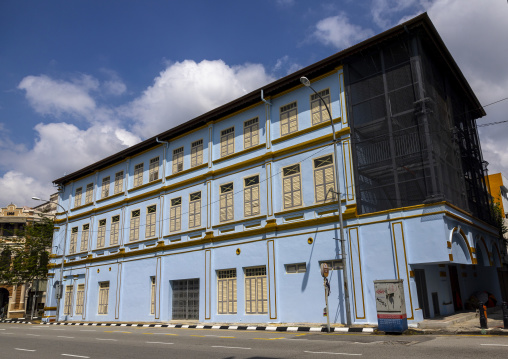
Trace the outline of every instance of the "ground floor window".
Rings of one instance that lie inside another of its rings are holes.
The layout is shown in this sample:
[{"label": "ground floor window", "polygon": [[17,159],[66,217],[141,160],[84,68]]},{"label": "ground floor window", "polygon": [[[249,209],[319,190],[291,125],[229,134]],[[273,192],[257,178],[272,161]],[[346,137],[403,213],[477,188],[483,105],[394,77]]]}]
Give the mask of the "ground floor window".
[{"label": "ground floor window", "polygon": [[245,268],[245,292],[246,314],[267,314],[267,289],[266,266],[261,267]]},{"label": "ground floor window", "polygon": [[156,296],[156,281],[154,276],[152,276],[151,278],[150,276],[151,282],[151,299],[150,314],[154,315],[155,314]]},{"label": "ground floor window", "polygon": [[84,298],[84,291],[85,285],[83,284],[79,284],[77,288],[76,299],[76,307],[75,311],[76,315],[81,315],[83,314]]},{"label": "ground floor window", "polygon": [[217,288],[218,310],[218,314],[237,314],[237,284],[236,269],[230,269],[228,270],[221,270],[217,272]]},{"label": "ground floor window", "polygon": [[64,304],[64,315],[72,315],[73,295],[73,286],[71,285],[69,285],[67,286],[66,287],[65,299]]},{"label": "ground floor window", "polygon": [[109,282],[103,282],[99,283],[99,297],[98,314],[107,314],[108,312],[109,291]]}]

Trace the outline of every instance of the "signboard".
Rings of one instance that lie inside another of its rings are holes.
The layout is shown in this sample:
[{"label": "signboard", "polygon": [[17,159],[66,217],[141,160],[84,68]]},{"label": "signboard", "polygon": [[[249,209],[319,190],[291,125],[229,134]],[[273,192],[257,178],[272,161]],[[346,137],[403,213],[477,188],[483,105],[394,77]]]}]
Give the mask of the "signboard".
[{"label": "signboard", "polygon": [[403,332],[408,329],[404,293],[403,280],[374,280],[376,306],[378,321],[378,328],[380,331],[391,332]]},{"label": "signboard", "polygon": [[329,273],[329,269],[327,264],[325,263],[321,263],[321,275],[326,278],[327,276],[328,278]]}]

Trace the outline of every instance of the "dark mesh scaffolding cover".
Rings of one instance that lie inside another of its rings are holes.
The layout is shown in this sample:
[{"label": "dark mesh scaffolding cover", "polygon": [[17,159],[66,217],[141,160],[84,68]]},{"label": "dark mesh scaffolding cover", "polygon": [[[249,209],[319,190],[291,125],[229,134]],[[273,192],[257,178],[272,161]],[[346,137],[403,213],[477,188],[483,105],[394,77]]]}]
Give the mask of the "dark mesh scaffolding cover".
[{"label": "dark mesh scaffolding cover", "polygon": [[470,211],[479,218],[489,221],[489,204],[483,175],[482,158],[475,124],[463,91],[459,91],[452,78],[437,61],[434,50],[429,49],[416,38],[407,37],[403,39],[398,38],[368,53],[364,52],[348,60],[346,68],[347,93],[352,130],[356,185],[359,213],[370,213],[390,209],[445,200],[465,210]]}]

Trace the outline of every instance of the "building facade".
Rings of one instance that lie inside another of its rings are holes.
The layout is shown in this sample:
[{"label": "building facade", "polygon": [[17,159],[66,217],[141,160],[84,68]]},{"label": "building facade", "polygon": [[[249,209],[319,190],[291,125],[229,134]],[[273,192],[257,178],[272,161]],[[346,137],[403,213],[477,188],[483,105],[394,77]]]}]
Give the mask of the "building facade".
[{"label": "building facade", "polygon": [[[330,268],[329,314],[331,323],[346,323],[343,270],[349,280],[350,310],[353,324],[377,323],[373,280],[403,278],[409,321],[415,321],[463,309],[470,294],[482,289],[500,295],[496,269],[500,262],[496,231],[484,210],[489,204],[475,122],[484,112],[426,14],[341,52],[110,157],[54,181],[61,188],[59,202],[68,211],[69,223],[66,231],[65,212],[58,215],[49,274],[47,320],[161,322],[187,320],[228,323],[323,322],[324,288],[319,266],[326,262]],[[341,251],[338,206],[343,214],[346,252]],[[300,76],[308,77],[319,96],[300,84]],[[334,122],[339,152],[335,158],[330,121]],[[62,298],[54,299],[62,277]],[[337,197],[336,175],[339,179],[341,197]],[[332,121],[323,103],[330,108]]]},{"label": "building facade", "polygon": [[[8,260],[10,263],[11,251],[9,250],[16,246],[23,245],[26,226],[30,225],[40,220],[42,214],[53,216],[56,212],[41,206],[34,208],[25,206],[19,207],[12,203],[0,209],[0,261]],[[31,312],[33,306],[36,314],[38,310],[43,311],[45,300],[46,280],[40,280],[33,283],[21,283],[17,284],[7,283],[0,283],[0,305],[1,315],[6,318],[20,318]],[[57,201],[57,195],[51,197]],[[1,270],[9,270],[2,266]]]}]

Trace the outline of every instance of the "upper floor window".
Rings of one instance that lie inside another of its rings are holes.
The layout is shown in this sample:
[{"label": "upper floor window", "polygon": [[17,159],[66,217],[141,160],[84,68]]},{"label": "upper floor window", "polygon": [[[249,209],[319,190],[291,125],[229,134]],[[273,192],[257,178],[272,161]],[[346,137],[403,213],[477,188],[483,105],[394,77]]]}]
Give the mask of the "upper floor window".
[{"label": "upper floor window", "polygon": [[141,186],[143,183],[143,178],[144,164],[142,163],[138,163],[140,164],[135,165],[134,170],[134,187]]},{"label": "upper floor window", "polygon": [[112,217],[111,221],[110,232],[110,245],[117,245],[118,243],[119,235],[119,231],[120,217],[121,216],[117,215]]},{"label": "upper floor window", "polygon": [[300,206],[302,204],[301,185],[300,164],[297,164],[283,168],[283,197],[284,209]]},{"label": "upper floor window", "polygon": [[109,196],[110,182],[110,176],[106,176],[108,177],[103,178],[101,188],[101,198],[104,198]]},{"label": "upper floor window", "polygon": [[71,230],[70,245],[69,252],[70,254],[74,254],[76,251],[77,245],[78,231],[78,227],[73,227]]},{"label": "upper floor window", "polygon": [[156,232],[156,219],[157,209],[156,205],[152,205],[147,207],[146,221],[145,234],[145,238],[150,238],[155,236]]},{"label": "upper floor window", "polygon": [[137,210],[134,210],[131,212],[130,229],[129,241],[134,241],[139,240],[139,236],[140,216],[140,211],[138,208]]},{"label": "upper floor window", "polygon": [[79,207],[81,205],[82,197],[82,187],[80,187],[75,190],[74,205],[74,207]]},{"label": "upper floor window", "polygon": [[294,132],[298,131],[297,108],[297,103],[296,101],[287,105],[280,107],[280,128],[281,136],[284,136]]},{"label": "upper floor window", "polygon": [[196,193],[191,193],[189,197],[189,228],[192,228],[197,227],[201,225],[201,192],[194,192]]},{"label": "upper floor window", "polygon": [[181,230],[181,203],[182,205],[181,197],[171,199],[170,220],[170,231],[172,232]]},{"label": "upper floor window", "polygon": [[95,184],[91,183],[86,186],[85,203],[86,204],[93,202],[93,193],[94,185]]},{"label": "upper floor window", "polygon": [[114,195],[123,191],[123,180],[124,172],[122,171],[115,173],[114,191]]},{"label": "upper floor window", "polygon": [[156,157],[151,159],[150,158],[149,169],[149,182],[157,180],[159,177],[159,156]]},{"label": "upper floor window", "polygon": [[183,163],[184,151],[184,147],[176,148],[173,152],[173,173],[177,173],[183,171],[184,167]]},{"label": "upper floor window", "polygon": [[327,156],[321,157],[314,160],[314,172],[315,194],[315,201],[318,202],[331,201],[335,199],[335,189],[334,168],[333,155],[329,155]]},{"label": "upper floor window", "polygon": [[97,239],[97,248],[101,248],[105,246],[105,241],[106,223],[106,219],[101,219],[103,220],[99,220],[98,230]]},{"label": "upper floor window", "polygon": [[259,121],[257,117],[250,120],[244,122],[244,149],[246,149],[255,146],[259,143]]},{"label": "upper floor window", "polygon": [[244,179],[244,216],[247,217],[260,214],[259,193],[259,175],[254,176],[248,177]]},{"label": "upper floor window", "polygon": [[229,221],[234,219],[234,213],[233,200],[234,190],[233,183],[229,183],[220,186],[220,222]]},{"label": "upper floor window", "polygon": [[221,157],[224,157],[230,155],[234,153],[234,126],[229,128],[221,131],[221,137],[220,141],[221,147]]},{"label": "upper floor window", "polygon": [[84,224],[82,228],[80,252],[86,251],[88,250],[88,246],[89,228],[89,224]]},{"label": "upper floor window", "polygon": [[[317,94],[312,94],[310,103],[311,107],[312,125],[318,124],[322,122],[329,121],[330,119],[328,112],[323,102]],[[329,89],[325,89],[317,93],[319,93],[330,110],[331,112],[330,103],[330,94]]]},{"label": "upper floor window", "polygon": [[203,140],[201,139],[199,140],[191,143],[191,167],[194,167],[202,164],[203,162]]}]

